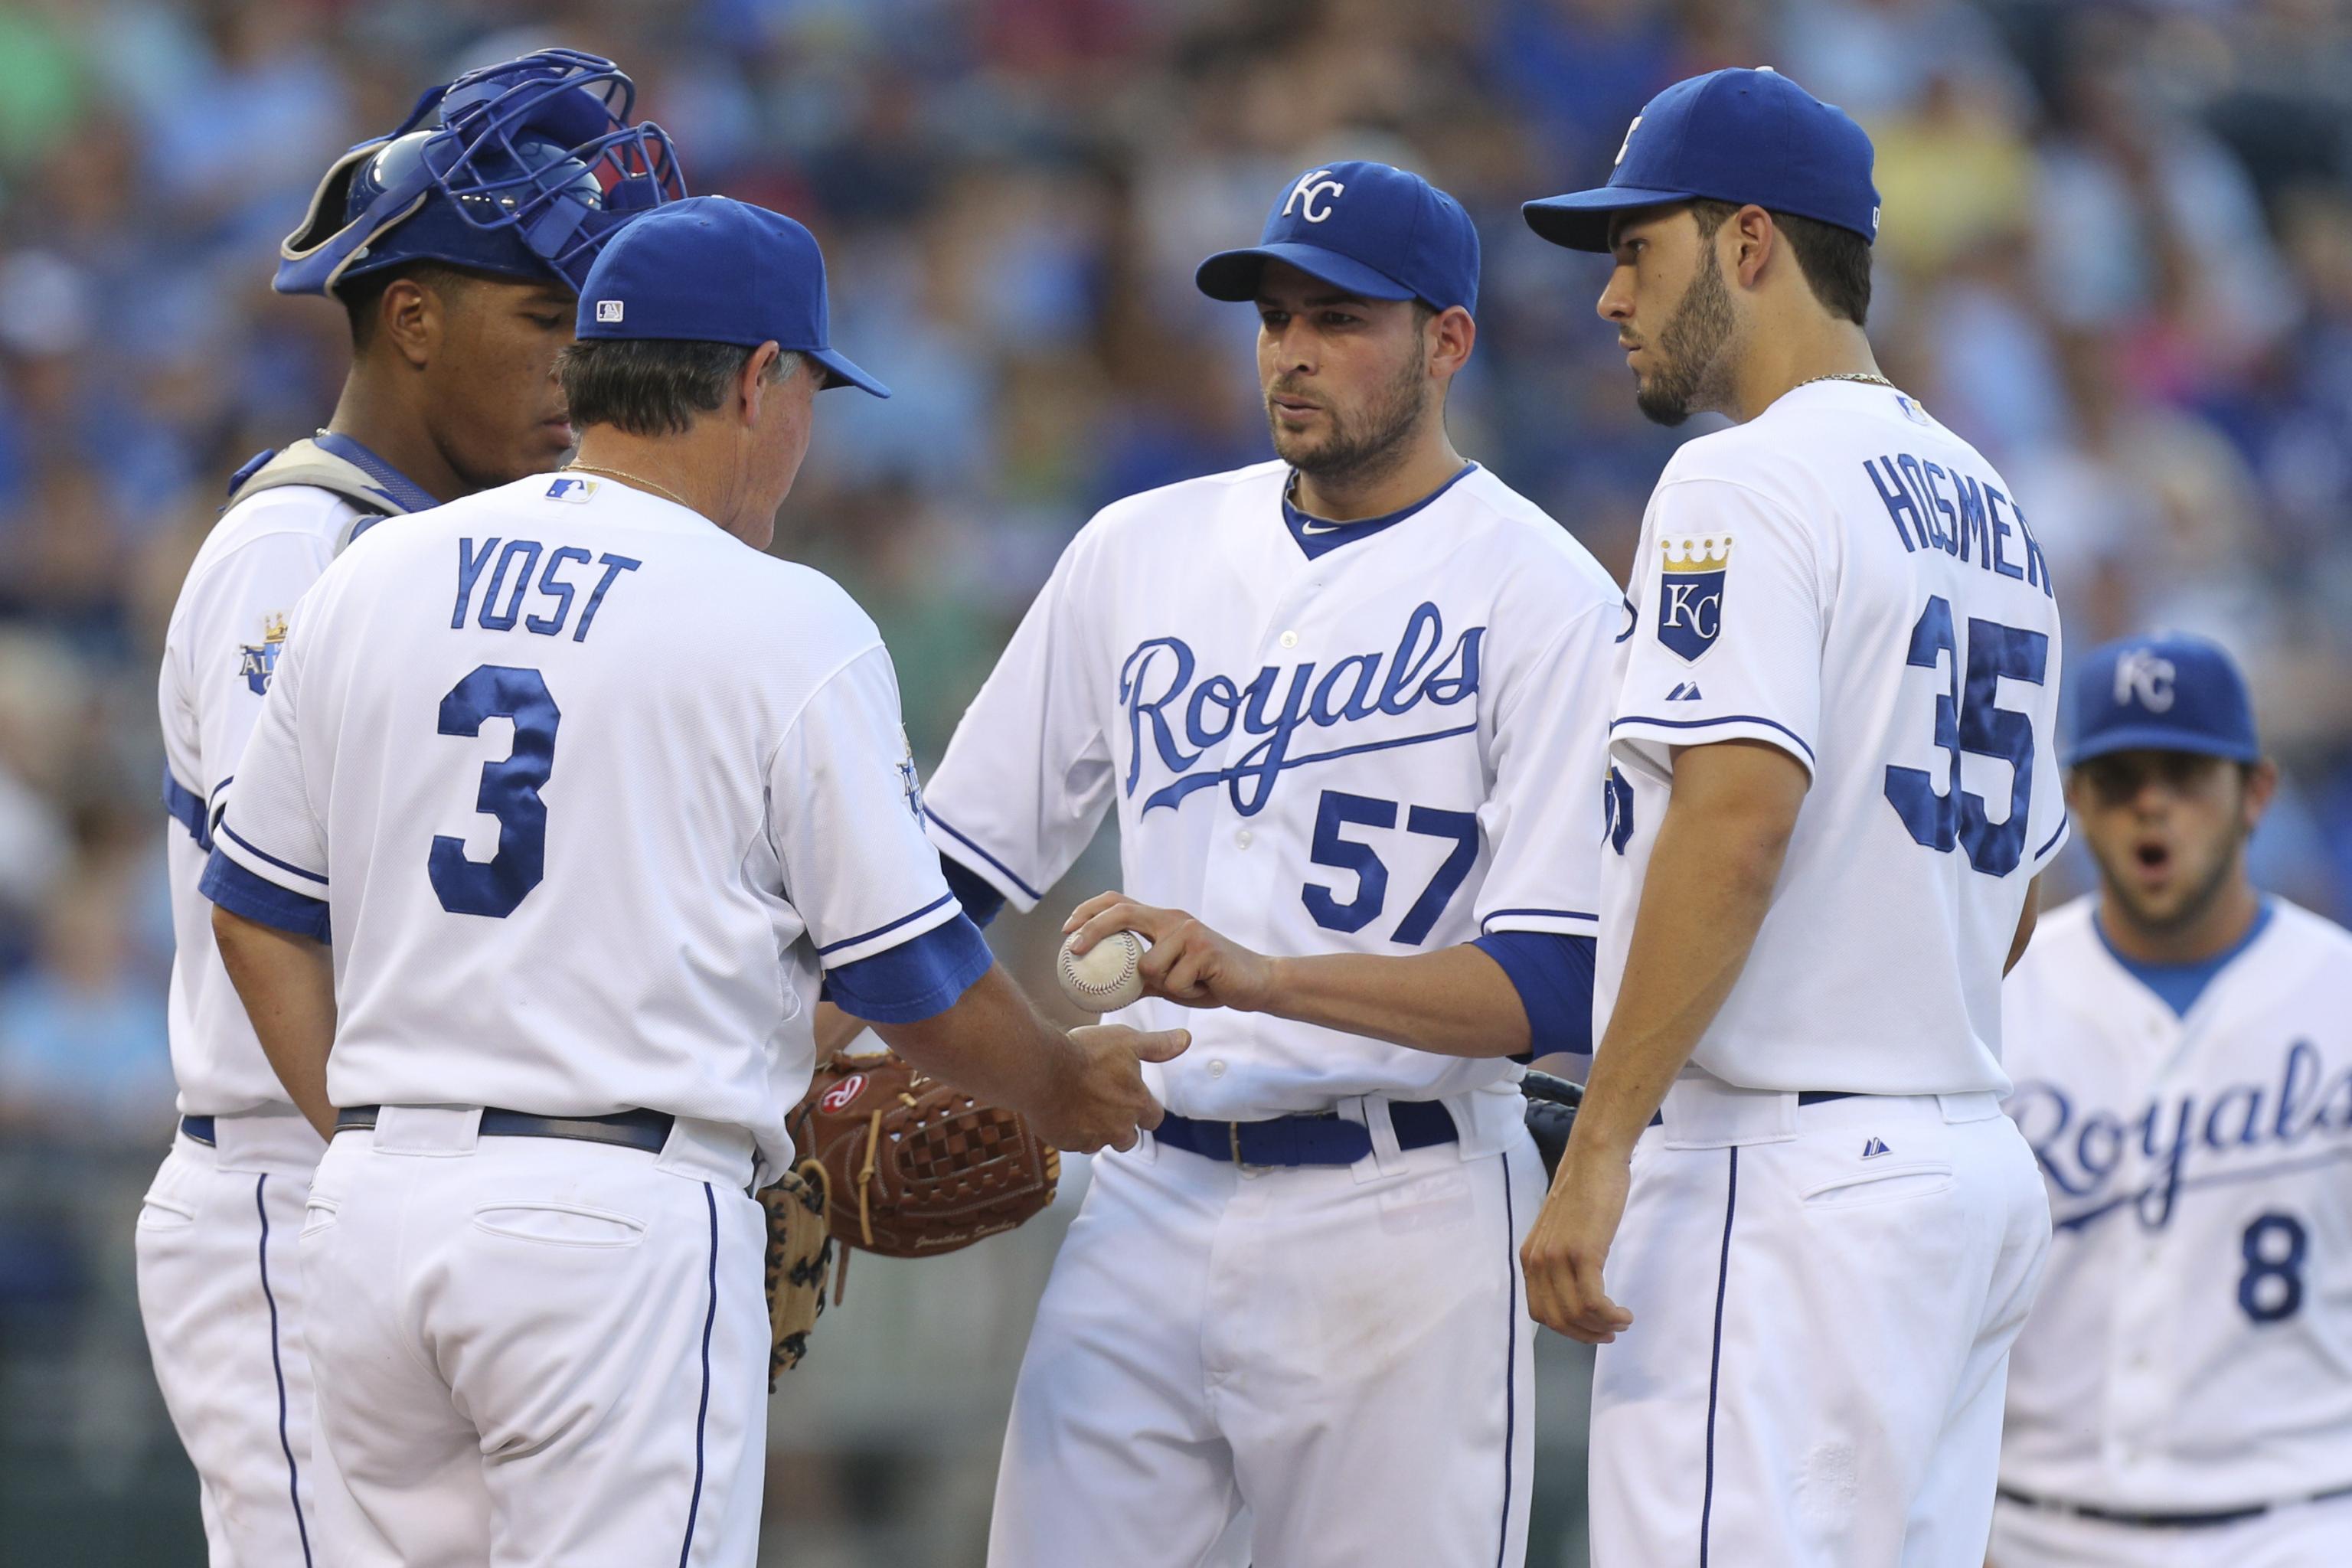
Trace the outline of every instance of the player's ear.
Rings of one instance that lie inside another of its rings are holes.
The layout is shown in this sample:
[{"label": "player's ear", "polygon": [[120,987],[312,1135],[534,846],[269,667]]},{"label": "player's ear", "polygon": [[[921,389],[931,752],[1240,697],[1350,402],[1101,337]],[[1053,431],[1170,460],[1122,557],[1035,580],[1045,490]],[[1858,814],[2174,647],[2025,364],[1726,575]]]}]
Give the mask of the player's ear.
[{"label": "player's ear", "polygon": [[1729,269],[1741,286],[1752,288],[1775,256],[1785,253],[1794,259],[1769,213],[1760,206],[1751,203],[1740,208],[1724,226],[1734,244]]},{"label": "player's ear", "polygon": [[440,294],[420,279],[404,277],[394,279],[377,299],[377,335],[415,369],[423,369],[429,363],[446,334],[448,303]]},{"label": "player's ear", "polygon": [[1429,324],[1426,339],[1430,373],[1444,379],[1461,372],[1474,350],[1476,331],[1474,319],[1465,309],[1455,305],[1438,314]]},{"label": "player's ear", "polygon": [[746,356],[735,391],[739,407],[747,425],[757,425],[761,413],[764,396],[772,385],[772,371],[782,353],[779,342],[770,339]]},{"label": "player's ear", "polygon": [[2250,833],[2255,828],[2275,797],[2279,776],[2275,763],[2267,757],[2243,766],[2242,820],[2245,830]]}]

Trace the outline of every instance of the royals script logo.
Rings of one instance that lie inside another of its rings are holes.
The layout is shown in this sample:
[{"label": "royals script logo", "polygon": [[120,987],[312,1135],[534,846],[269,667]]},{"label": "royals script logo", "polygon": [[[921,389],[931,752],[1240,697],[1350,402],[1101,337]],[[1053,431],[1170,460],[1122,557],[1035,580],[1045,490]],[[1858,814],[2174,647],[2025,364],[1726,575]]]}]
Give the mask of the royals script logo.
[{"label": "royals script logo", "polygon": [[[1121,664],[1118,696],[1126,713],[1130,752],[1123,793],[1134,796],[1149,760],[1174,776],[1146,797],[1142,811],[1176,806],[1194,791],[1223,784],[1237,813],[1250,816],[1263,810],[1283,772],[1368,752],[1425,743],[1474,733],[1484,626],[1468,627],[1448,641],[1441,612],[1426,601],[1412,611],[1393,649],[1348,655],[1325,667],[1310,660],[1291,667],[1265,666],[1243,683],[1222,673],[1199,678],[1192,648],[1177,637],[1153,637],[1139,645]],[[1379,716],[1402,719],[1425,710],[1426,723],[1413,732],[1351,742],[1331,732]],[[1200,768],[1211,751],[1249,742],[1221,766]]]},{"label": "royals script logo", "polygon": [[2052,1188],[2053,1223],[2060,1231],[2083,1226],[2118,1210],[2128,1210],[2148,1229],[2166,1226],[2183,1195],[2210,1185],[2238,1184],[2315,1163],[2352,1160],[2352,1068],[2328,1068],[2316,1047],[2300,1039],[2291,1044],[2273,1071],[2242,1081],[2155,1100],[2129,1115],[2076,1101],[2054,1084],[2032,1080],[2019,1083],[2007,1107],[2033,1151]]}]

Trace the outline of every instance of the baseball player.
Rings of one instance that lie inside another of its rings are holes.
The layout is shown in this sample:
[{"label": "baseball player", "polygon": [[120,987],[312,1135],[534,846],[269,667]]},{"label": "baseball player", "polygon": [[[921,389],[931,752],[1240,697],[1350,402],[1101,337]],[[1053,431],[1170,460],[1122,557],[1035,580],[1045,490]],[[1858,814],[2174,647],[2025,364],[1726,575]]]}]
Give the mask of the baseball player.
[{"label": "baseball player", "polygon": [[919,1066],[1020,1110],[1061,1147],[1130,1144],[1156,1113],[1136,1058],[1181,1049],[1183,1035],[1054,1029],[1004,978],[948,889],[924,835],[890,663],[872,624],[829,579],[761,552],[805,450],[820,385],[886,389],[828,344],[823,259],[804,227],[759,207],[703,196],[646,214],[605,245],[584,282],[562,385],[583,436],[576,463],[373,531],[332,564],[300,605],[230,796],[205,879],[224,961],[292,1099],[331,1142],[313,1181],[300,1246],[311,1290],[336,1305],[305,1325],[317,1377],[316,1528],[326,1560],[349,1565],[665,1563],[748,1568],[755,1557],[771,1331],[761,1277],[767,1229],[751,1189],[791,1160],[784,1119],[810,1082],[818,986]]},{"label": "baseball player", "polygon": [[2050,914],[2004,991],[2005,1058],[2017,1085],[2008,1106],[2042,1163],[2056,1231],[2042,1286],[2013,1352],[1991,1559],[2000,1568],[2333,1567],[2352,1557],[2352,936],[2332,922],[2255,889],[2245,869],[2244,847],[2272,797],[2277,774],[2259,748],[2244,681],[2224,651],[2206,639],[2179,635],[2130,639],[2095,652],[2071,679],[2070,804],[2099,871],[2099,890]]},{"label": "baseball player", "polygon": [[1877,373],[1864,331],[1876,211],[1869,140],[1849,118],[1769,70],[1728,69],[1670,86],[1635,119],[1606,187],[1529,204],[1538,235],[1615,259],[1598,308],[1626,347],[1641,407],[1661,424],[1715,410],[1739,423],[1680,447],[1648,505],[1626,616],[1608,778],[1616,815],[1604,867],[1594,1068],[1564,1161],[1526,1248],[1530,1307],[1545,1324],[1601,1345],[1592,1393],[1591,1533],[1595,1563],[1977,1564],[1988,1533],[2006,1359],[2048,1245],[2048,1213],[2026,1144],[2000,1110],[2000,981],[2032,924],[2032,881],[2066,832],[2053,752],[2060,626],[2042,552],[2007,485],[1987,460]]},{"label": "baseball player", "polygon": [[295,1252],[306,1186],[323,1147],[269,1068],[215,953],[208,903],[197,890],[230,777],[270,681],[295,604],[349,539],[383,519],[554,466],[572,441],[552,366],[571,331],[573,292],[597,244],[635,210],[681,189],[659,129],[628,123],[632,86],[607,60],[551,49],[478,71],[430,90],[399,129],[341,155],[322,181],[302,229],[287,241],[274,284],[278,291],[338,299],[352,322],[353,362],[328,429],[247,465],[231,483],[231,503],[194,562],[169,624],[159,686],[167,807],[182,826],[168,848],[177,950],[168,1021],[183,1120],[137,1226],[138,1283],[152,1361],[170,1414],[199,1474],[205,1527],[215,1566],[308,1563],[311,1390],[300,1333],[307,1298]]},{"label": "baseball player", "polygon": [[1512,1057],[1586,1047],[1599,840],[1600,710],[1619,595],[1597,564],[1554,521],[1450,445],[1444,400],[1474,346],[1479,245],[1463,207],[1417,176],[1375,163],[1312,168],[1277,194],[1259,246],[1210,257],[1196,279],[1210,297],[1256,306],[1258,371],[1278,460],[1135,496],[1104,510],[1073,541],[958,730],[928,796],[930,830],[970,907],[1036,904],[1116,807],[1125,892],[1089,900],[1068,921],[1081,948],[1123,928],[1150,942],[1135,1021],[1161,1026],[1193,1015],[1201,1044],[1150,1077],[1171,1114],[1138,1150],[1102,1159],[1046,1289],[1018,1381],[998,1483],[989,1561],[1003,1567],[1518,1563],[1529,1500],[1531,1331],[1522,1310],[1515,1247],[1542,1188]]}]

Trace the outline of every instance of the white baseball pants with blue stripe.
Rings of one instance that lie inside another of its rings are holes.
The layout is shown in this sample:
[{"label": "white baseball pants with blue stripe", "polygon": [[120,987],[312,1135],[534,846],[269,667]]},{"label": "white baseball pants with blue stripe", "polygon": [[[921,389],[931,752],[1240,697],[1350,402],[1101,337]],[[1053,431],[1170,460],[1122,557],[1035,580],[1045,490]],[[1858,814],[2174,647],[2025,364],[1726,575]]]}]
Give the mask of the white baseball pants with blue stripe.
[{"label": "white baseball pants with blue stripe", "polygon": [[1134,1152],[1097,1156],[1084,1205],[1059,1251],[1022,1364],[999,1473],[988,1560],[992,1568],[1514,1568],[1524,1563],[1532,1458],[1532,1343],[1516,1251],[1545,1189],[1542,1166],[1515,1117],[1501,1150],[1467,1153],[1454,1143],[1370,1155],[1354,1166],[1251,1170],[1145,1141]]},{"label": "white baseball pants with blue stripe", "polygon": [[1734,1091],[1685,1078],[1669,1093],[1664,1120],[1636,1144],[1627,1209],[1604,1269],[1605,1287],[1634,1321],[1597,1355],[1591,1438],[1591,1535],[1592,1568],[1981,1568],[1990,1529],[2009,1350],[2033,1299],[2051,1233],[2046,1194],[2029,1147],[1990,1094],[1850,1098],[1799,1109],[1795,1096]]},{"label": "white baseball pants with blue stripe", "polygon": [[375,1129],[341,1132],[318,1168],[301,1239],[303,1268],[315,1303],[307,1328],[317,1391],[315,1544],[320,1568],[751,1568],[755,1560],[764,1455],[769,1326],[763,1289],[764,1218],[744,1187],[751,1173],[748,1135],[731,1154],[682,1121],[661,1154],[562,1139],[477,1135],[478,1110],[383,1107]]},{"label": "white baseball pants with blue stripe", "polygon": [[135,1230],[138,1293],[152,1360],[168,1412],[197,1472],[210,1568],[307,1568],[311,1563],[311,1379],[299,1330],[307,1301],[297,1247],[311,1172],[324,1146],[309,1125],[289,1109],[282,1115],[217,1118],[215,1147],[178,1134],[147,1195]]}]

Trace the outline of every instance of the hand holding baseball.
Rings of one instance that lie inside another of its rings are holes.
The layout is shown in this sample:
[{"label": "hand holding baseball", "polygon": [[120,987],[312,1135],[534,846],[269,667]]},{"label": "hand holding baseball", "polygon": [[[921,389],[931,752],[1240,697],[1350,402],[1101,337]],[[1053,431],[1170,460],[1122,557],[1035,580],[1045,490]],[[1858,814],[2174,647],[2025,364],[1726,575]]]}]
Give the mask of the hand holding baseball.
[{"label": "hand holding baseball", "polygon": [[1140,994],[1158,996],[1192,1007],[1227,1007],[1241,1011],[1261,1011],[1275,991],[1276,961],[1238,944],[1183,911],[1143,905],[1115,892],[1106,892],[1081,903],[1066,921],[1065,969],[1081,969],[1098,948],[1123,935],[1130,943],[1139,937],[1150,946],[1136,958],[1133,973]]}]

